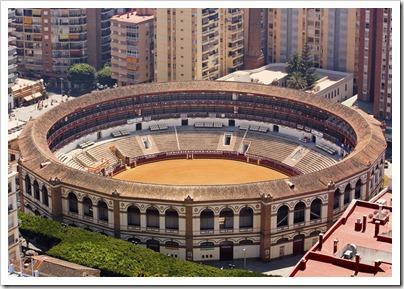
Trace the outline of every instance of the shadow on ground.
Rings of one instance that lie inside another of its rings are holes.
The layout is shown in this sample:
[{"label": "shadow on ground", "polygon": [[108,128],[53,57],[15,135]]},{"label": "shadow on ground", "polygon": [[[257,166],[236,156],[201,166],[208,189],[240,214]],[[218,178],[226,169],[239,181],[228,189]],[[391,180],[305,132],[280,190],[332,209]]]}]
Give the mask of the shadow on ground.
[{"label": "shadow on ground", "polygon": [[[246,259],[246,269],[252,271],[269,274],[285,276],[288,276],[297,262],[301,259],[303,255],[297,255],[295,256],[290,256],[266,262],[262,261],[258,258],[250,259]],[[234,268],[244,269],[244,259],[236,259],[238,260],[222,261],[204,261],[199,263],[220,268],[227,269],[233,266],[234,264]]]}]

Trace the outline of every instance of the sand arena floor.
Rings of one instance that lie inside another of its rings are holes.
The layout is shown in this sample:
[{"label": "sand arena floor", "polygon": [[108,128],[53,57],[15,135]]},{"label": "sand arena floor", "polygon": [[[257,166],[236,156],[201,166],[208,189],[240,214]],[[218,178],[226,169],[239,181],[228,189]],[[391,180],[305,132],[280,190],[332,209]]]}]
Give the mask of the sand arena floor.
[{"label": "sand arena floor", "polygon": [[277,179],[287,178],[288,176],[275,170],[261,166],[246,163],[238,161],[217,159],[201,159],[187,160],[171,160],[161,161],[153,163],[141,165],[135,168],[127,170],[114,176],[117,179],[134,181],[146,183],[180,185],[209,185],[232,184],[238,184],[261,181],[265,181]]}]

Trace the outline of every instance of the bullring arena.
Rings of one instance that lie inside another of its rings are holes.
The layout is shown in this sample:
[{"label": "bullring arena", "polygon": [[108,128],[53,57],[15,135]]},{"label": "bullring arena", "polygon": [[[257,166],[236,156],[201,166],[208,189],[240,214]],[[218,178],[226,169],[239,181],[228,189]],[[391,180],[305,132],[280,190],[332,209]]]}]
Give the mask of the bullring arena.
[{"label": "bullring arena", "polygon": [[246,257],[267,260],[304,252],[316,242],[319,234],[331,226],[353,199],[369,200],[383,187],[383,166],[386,144],[380,124],[377,120],[361,111],[330,102],[303,92],[277,87],[249,83],[196,81],[189,82],[146,84],[116,88],[92,93],[63,104],[28,123],[19,137],[21,201],[27,211],[79,227],[128,240],[171,256],[194,261],[211,260],[228,260]]}]

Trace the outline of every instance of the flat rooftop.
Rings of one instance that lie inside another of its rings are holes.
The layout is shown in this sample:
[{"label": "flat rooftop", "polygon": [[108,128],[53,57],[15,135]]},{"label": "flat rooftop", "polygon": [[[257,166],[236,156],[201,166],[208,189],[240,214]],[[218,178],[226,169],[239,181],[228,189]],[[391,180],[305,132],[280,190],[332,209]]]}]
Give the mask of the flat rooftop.
[{"label": "flat rooftop", "polygon": [[[224,81],[254,82],[257,83],[265,84],[267,85],[280,80],[287,76],[286,67],[286,63],[274,63],[252,70],[244,70],[236,71],[223,77],[217,80]],[[322,69],[316,68],[316,74],[321,78],[316,82],[315,86],[319,86],[319,91],[323,90],[329,87],[342,80],[346,77],[352,75],[349,73]],[[310,89],[306,92],[312,92]]]},{"label": "flat rooftop", "polygon": [[112,20],[119,21],[136,24],[148,21],[154,19],[154,16],[152,15],[137,15],[139,14],[135,11],[131,12],[125,13],[124,14],[116,15],[111,18]]},{"label": "flat rooftop", "polygon": [[[357,200],[352,202],[338,221],[324,234],[322,243],[320,239],[305,255],[296,265],[290,276],[293,277],[306,277],[369,276],[391,276],[392,272],[392,222],[391,189],[386,189],[368,202]],[[376,221],[380,221],[379,230],[376,229],[377,226]],[[359,261],[356,260],[356,254],[359,254]],[[361,226],[357,224],[360,220]]]}]

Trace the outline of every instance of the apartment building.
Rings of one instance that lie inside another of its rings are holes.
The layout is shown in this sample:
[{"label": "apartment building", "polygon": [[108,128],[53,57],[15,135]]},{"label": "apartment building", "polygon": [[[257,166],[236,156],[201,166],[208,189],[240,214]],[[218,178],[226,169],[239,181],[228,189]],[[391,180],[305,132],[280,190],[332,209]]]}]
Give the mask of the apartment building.
[{"label": "apartment building", "polygon": [[150,11],[144,10],[139,10],[116,15],[111,18],[111,62],[112,78],[117,80],[118,85],[124,85],[148,82],[152,81],[154,76],[154,63],[153,46],[154,24],[154,17]]},{"label": "apartment building", "polygon": [[201,80],[209,80],[218,78],[220,74],[220,37],[219,32],[220,26],[219,13],[219,9],[215,8],[188,8],[182,9],[178,8],[170,9],[161,8],[156,10],[155,33],[155,80],[159,82],[174,81]]},{"label": "apartment building", "polygon": [[20,246],[18,225],[17,208],[17,190],[18,174],[16,166],[17,166],[16,162],[12,163],[14,164],[9,164],[8,169],[8,254],[9,262],[13,262],[15,264],[20,257]]},{"label": "apartment building", "polygon": [[12,35],[14,28],[12,24],[15,18],[15,9],[8,9],[8,109],[9,111],[14,108],[13,95],[12,97],[11,91],[11,87],[15,84],[17,77],[17,53],[15,43],[16,38]]},{"label": "apartment building", "polygon": [[115,13],[115,9],[96,8],[92,9],[25,9],[17,8],[15,12],[15,20],[13,24],[15,30],[13,34],[16,38],[18,61],[18,71],[27,78],[43,78],[49,86],[67,87],[67,70],[74,63],[88,63],[98,69],[110,61],[110,19]]},{"label": "apartment building", "polygon": [[111,17],[115,15],[115,9],[111,8],[87,8],[87,27],[88,33],[87,37],[88,43],[88,49],[91,53],[88,53],[88,64],[94,67],[98,70],[102,68],[105,64],[109,64],[111,59],[111,45],[110,47],[111,39]]},{"label": "apartment building", "polygon": [[357,28],[357,9],[353,8],[329,8],[325,9],[315,8],[279,8],[275,9],[268,9],[268,19],[267,23],[268,27],[268,62],[284,62],[297,51],[300,55],[306,42],[310,48],[313,55],[315,66],[326,69],[340,71],[351,72],[355,72],[356,57],[355,56],[355,49],[358,39]]},{"label": "apartment building", "polygon": [[357,75],[358,81],[358,99],[373,103],[373,114],[377,117],[381,119],[391,120],[392,106],[392,26],[392,10],[387,8],[371,9],[367,8],[365,9],[360,9],[359,16],[359,35],[358,58],[358,71]]},{"label": "apartment building", "polygon": [[15,14],[15,32],[17,48],[18,62],[18,70],[23,76],[35,78],[42,78],[51,86],[58,86],[63,82],[67,82],[67,70],[70,65],[77,63],[86,63],[88,59],[87,30],[87,14],[86,9],[23,9],[17,8]]},{"label": "apartment building", "polygon": [[220,41],[221,45],[220,50],[220,76],[239,70],[243,67],[244,63],[244,9],[238,8],[222,8],[219,10],[220,16]]}]

